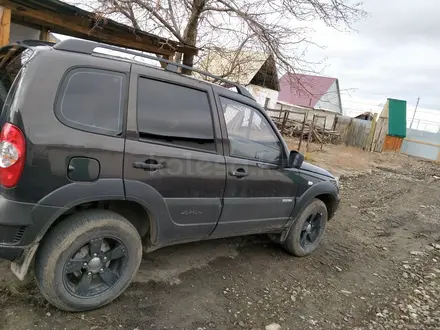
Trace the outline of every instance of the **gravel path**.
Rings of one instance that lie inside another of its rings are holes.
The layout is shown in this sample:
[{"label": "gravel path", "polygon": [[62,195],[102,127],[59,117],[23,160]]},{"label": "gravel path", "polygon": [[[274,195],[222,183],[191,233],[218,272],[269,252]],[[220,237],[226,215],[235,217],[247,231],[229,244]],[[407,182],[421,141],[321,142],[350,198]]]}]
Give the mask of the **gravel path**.
[{"label": "gravel path", "polygon": [[144,256],[140,271],[133,285],[115,302],[102,309],[82,314],[70,314],[61,312],[46,304],[36,289],[33,280],[23,283],[15,282],[6,269],[6,263],[0,263],[0,329],[8,330],[17,329],[185,329],[189,330],[228,329],[268,330],[309,329],[440,329],[440,165],[403,157],[394,167],[382,164],[378,167],[342,177],[342,203],[336,217],[329,223],[324,242],[317,252],[308,258],[293,258],[263,236],[256,236],[210,241],[165,248]]}]

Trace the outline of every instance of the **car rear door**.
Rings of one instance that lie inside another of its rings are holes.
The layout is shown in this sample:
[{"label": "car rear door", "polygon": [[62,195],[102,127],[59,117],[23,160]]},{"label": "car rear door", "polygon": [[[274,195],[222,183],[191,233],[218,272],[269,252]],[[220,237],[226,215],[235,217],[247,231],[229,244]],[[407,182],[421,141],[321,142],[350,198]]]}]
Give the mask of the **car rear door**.
[{"label": "car rear door", "polygon": [[217,227],[213,234],[217,237],[231,235],[265,232],[281,229],[288,219],[295,205],[295,196],[297,189],[297,170],[284,168],[287,151],[281,138],[273,124],[261,109],[250,100],[242,96],[215,88],[220,93],[216,98],[219,109],[223,136],[227,137],[224,148],[227,167],[227,186],[224,196],[224,207]]},{"label": "car rear door", "polygon": [[127,199],[136,200],[144,204],[150,212],[157,225],[153,230],[156,244],[167,244],[172,242],[197,240],[207,237],[213,230],[219,218],[222,206],[221,200],[224,193],[226,170],[221,137],[218,113],[214,109],[215,103],[212,89],[208,84],[168,72],[133,64],[130,82],[130,93],[124,163],[124,180]]}]

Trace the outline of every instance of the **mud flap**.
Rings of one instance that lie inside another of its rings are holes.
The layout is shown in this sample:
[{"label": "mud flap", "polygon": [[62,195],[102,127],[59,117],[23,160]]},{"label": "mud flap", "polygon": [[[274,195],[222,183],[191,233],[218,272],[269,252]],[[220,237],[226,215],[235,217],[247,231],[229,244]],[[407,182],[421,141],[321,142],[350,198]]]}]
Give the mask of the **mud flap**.
[{"label": "mud flap", "polygon": [[25,250],[23,252],[20,257],[13,262],[11,264],[11,271],[17,276],[19,280],[23,281],[28,271],[29,266],[37,249],[39,245],[39,243],[34,243],[34,244],[30,246]]}]

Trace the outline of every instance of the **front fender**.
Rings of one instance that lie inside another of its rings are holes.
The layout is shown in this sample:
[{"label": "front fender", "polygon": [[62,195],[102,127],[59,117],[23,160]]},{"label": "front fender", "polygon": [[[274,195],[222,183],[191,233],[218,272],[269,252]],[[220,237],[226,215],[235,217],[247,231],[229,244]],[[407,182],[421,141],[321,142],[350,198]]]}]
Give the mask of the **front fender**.
[{"label": "front fender", "polygon": [[298,217],[304,209],[312,200],[318,196],[324,195],[328,195],[331,199],[331,203],[332,207],[328,211],[329,219],[333,216],[339,203],[339,194],[338,189],[335,184],[330,181],[320,181],[309,188],[303,192],[304,193],[297,198],[295,207],[286,226],[287,227],[291,227],[293,223]]}]

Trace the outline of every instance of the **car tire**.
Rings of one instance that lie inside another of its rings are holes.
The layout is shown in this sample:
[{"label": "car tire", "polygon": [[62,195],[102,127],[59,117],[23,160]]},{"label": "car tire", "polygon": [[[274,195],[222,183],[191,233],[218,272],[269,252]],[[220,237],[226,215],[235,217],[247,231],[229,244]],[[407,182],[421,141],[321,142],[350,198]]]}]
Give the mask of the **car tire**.
[{"label": "car tire", "polygon": [[304,208],[291,228],[287,237],[282,246],[290,253],[295,256],[300,257],[307,256],[317,249],[322,239],[326,226],[328,218],[328,213],[326,205],[320,200],[315,198]]},{"label": "car tire", "polygon": [[[35,274],[37,283],[43,295],[51,304],[64,311],[84,311],[98,308],[109,303],[119,296],[130,284],[139,268],[142,257],[142,246],[141,239],[135,227],[126,219],[117,213],[106,210],[88,210],[70,216],[63,220],[47,233],[40,246],[35,259]],[[84,268],[78,269],[82,263]]]}]

